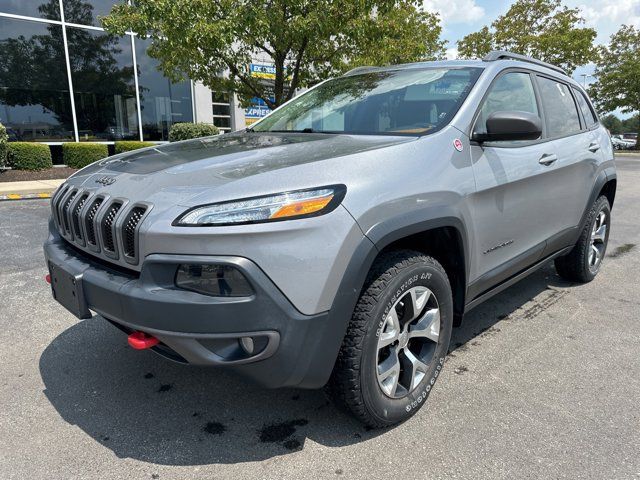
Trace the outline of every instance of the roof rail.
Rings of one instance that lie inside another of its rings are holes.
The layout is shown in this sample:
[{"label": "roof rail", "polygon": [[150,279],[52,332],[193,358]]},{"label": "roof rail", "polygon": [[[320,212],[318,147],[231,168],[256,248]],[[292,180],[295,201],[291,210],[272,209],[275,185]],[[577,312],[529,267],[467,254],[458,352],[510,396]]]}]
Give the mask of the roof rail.
[{"label": "roof rail", "polygon": [[543,66],[563,74],[566,75],[568,74],[561,68],[552,64],[535,59],[531,57],[514,53],[507,51],[491,51],[481,60],[488,62],[499,60],[508,59],[521,61]]}]

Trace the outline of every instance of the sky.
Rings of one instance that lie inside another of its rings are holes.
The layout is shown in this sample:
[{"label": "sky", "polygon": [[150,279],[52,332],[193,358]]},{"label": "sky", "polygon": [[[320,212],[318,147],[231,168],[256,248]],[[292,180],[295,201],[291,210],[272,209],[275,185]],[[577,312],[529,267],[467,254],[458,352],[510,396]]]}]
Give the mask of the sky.
[{"label": "sky", "polygon": [[[448,42],[447,57],[456,58],[456,42],[467,34],[479,30],[483,25],[488,25],[499,16],[505,13],[513,2],[504,0],[424,0],[423,4],[427,10],[439,12],[443,27],[442,37]],[[598,34],[595,43],[606,44],[611,34],[615,33],[622,24],[633,25],[640,29],[640,0],[564,0],[563,4],[571,8],[579,7],[586,22],[587,26],[595,28]],[[593,81],[592,77],[583,78],[581,74],[592,74],[594,69],[593,65],[587,65],[576,70],[572,76],[581,82],[586,80],[587,84]]]}]

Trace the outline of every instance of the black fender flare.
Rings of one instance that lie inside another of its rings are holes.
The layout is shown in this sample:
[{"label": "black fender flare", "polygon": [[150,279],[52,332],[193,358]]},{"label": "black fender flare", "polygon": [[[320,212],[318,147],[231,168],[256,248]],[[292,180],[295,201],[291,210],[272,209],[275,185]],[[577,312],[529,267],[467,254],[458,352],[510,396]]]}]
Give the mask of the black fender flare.
[{"label": "black fender flare", "polygon": [[[312,388],[326,384],[330,376],[352,315],[369,272],[378,254],[387,246],[398,240],[415,234],[442,227],[453,227],[459,232],[464,250],[465,278],[465,287],[469,264],[469,256],[467,232],[463,220],[456,215],[439,216],[425,220],[425,210],[418,212],[398,215],[374,226],[363,237],[350,260],[341,281],[327,318],[327,324],[321,336],[316,339],[316,352],[303,381],[299,386],[303,387],[308,386]],[[440,206],[429,209],[442,215],[443,211],[450,214],[450,208]]]},{"label": "black fender flare", "polygon": [[[580,221],[576,227],[575,237],[572,244],[575,244],[578,240],[580,233],[592,206],[597,199],[604,186],[610,181],[617,179],[617,174],[614,166],[611,166],[604,168],[598,173],[582,215]],[[614,208],[612,204],[610,208]]]}]

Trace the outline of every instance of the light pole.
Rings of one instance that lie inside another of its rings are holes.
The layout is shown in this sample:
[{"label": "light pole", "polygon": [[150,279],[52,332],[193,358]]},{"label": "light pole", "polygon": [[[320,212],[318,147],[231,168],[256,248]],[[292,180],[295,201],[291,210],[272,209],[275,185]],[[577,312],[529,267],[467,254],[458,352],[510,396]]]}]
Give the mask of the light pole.
[{"label": "light pole", "polygon": [[583,86],[586,90],[586,81],[588,77],[596,78],[593,76],[595,75],[587,74],[581,74],[580,76],[584,77],[583,78]]}]

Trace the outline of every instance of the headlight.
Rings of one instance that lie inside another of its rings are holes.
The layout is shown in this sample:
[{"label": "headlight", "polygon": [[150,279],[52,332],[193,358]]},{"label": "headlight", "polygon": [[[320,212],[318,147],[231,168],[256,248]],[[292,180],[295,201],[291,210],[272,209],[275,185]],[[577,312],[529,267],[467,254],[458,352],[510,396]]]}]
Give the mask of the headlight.
[{"label": "headlight", "polygon": [[333,210],[340,204],[346,192],[346,187],[342,185],[332,185],[315,189],[294,191],[267,196],[250,198],[235,201],[213,204],[196,207],[186,212],[173,223],[177,226],[213,226],[246,224],[285,220],[322,215]]}]

